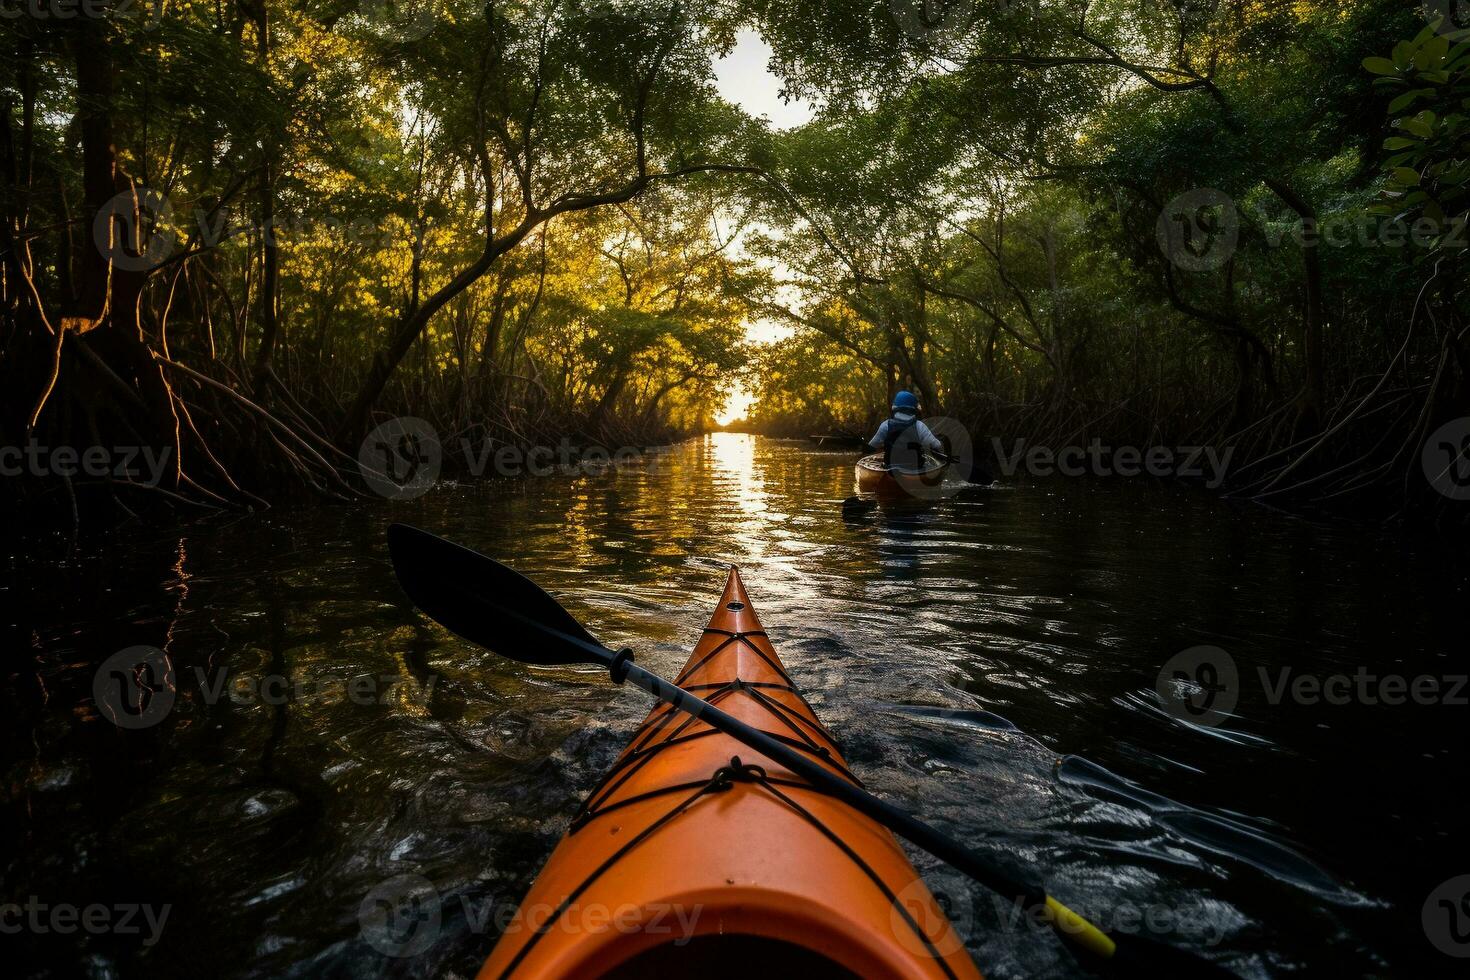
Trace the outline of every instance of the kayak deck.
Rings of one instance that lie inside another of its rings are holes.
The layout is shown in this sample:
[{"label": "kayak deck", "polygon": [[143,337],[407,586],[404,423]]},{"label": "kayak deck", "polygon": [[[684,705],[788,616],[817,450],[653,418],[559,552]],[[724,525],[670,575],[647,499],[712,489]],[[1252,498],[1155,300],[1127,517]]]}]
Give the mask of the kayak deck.
[{"label": "kayak deck", "polygon": [[[650,712],[614,765],[587,798],[481,971],[480,978],[699,975],[702,980],[734,973],[877,978],[980,977],[957,934],[889,832],[765,757],[683,712],[661,703]],[[857,783],[834,741],[793,683],[757,618],[737,572],[732,567],[718,608],[675,683],[824,764],[841,778]]]},{"label": "kayak deck", "polygon": [[925,456],[925,468],[921,470],[891,469],[885,465],[883,455],[879,453],[864,457],[855,464],[855,474],[859,492],[875,494],[881,500],[900,500],[908,498],[931,499],[943,484],[947,466],[932,457]]}]

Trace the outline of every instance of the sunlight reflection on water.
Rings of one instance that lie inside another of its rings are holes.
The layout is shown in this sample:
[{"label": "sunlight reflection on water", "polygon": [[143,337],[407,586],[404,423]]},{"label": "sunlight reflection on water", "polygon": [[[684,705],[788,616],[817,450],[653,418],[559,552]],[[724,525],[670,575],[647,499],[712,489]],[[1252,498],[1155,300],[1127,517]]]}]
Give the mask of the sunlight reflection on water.
[{"label": "sunlight reflection on water", "polygon": [[[648,707],[595,670],[526,671],[452,638],[406,606],[387,566],[382,532],[391,519],[420,524],[508,562],[553,591],[605,643],[636,646],[642,664],[673,674],[709,616],[729,563],[738,563],[762,621],[794,676],[869,787],[967,841],[1046,867],[1051,888],[1073,903],[1127,902],[1201,911],[1226,930],[1221,947],[1242,974],[1259,977],[1309,963],[1331,975],[1359,975],[1375,962],[1414,963],[1423,941],[1398,923],[1443,875],[1441,848],[1459,829],[1438,776],[1463,756],[1463,730],[1453,713],[1288,710],[1245,698],[1229,726],[1201,734],[1161,711],[1153,692],[1160,664],[1185,647],[1216,643],[1246,665],[1288,662],[1303,670],[1393,658],[1400,671],[1444,670],[1465,578],[1399,541],[1247,511],[1175,487],[1061,481],[969,491],[925,509],[842,520],[857,454],[812,451],[806,444],[718,432],[612,474],[442,487],[413,502],[292,511],[146,534],[72,572],[36,571],[11,585],[36,670],[21,670],[8,762],[25,853],[9,867],[7,890],[65,895],[92,889],[174,901],[178,925],[144,961],[122,944],[36,944],[40,960],[99,957],[130,975],[160,961],[211,962],[213,971],[242,976],[358,975],[386,969],[359,934],[358,903],[382,880],[409,871],[475,901],[515,902],[576,808]],[[166,648],[179,674],[179,700],[165,725],[123,738],[90,701],[94,664],[132,643]],[[195,670],[293,676],[387,676],[404,696],[381,704],[207,702]],[[992,978],[1076,975],[1046,940],[1002,927],[987,896],[973,890],[968,943]],[[407,976],[469,975],[494,940],[454,918],[422,957],[390,965]]]}]

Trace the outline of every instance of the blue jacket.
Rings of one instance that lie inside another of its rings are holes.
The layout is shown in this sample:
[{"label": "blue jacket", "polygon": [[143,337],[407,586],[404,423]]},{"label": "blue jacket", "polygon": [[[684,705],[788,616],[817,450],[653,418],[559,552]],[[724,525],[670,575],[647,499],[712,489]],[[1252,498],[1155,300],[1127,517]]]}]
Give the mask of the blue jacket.
[{"label": "blue jacket", "polygon": [[[898,435],[898,442],[892,449],[908,451],[897,454],[903,463],[909,464],[902,468],[922,469],[922,462],[916,459],[918,446],[928,450],[943,452],[943,444],[922,421],[915,421]],[[889,436],[890,430],[895,423],[903,425],[915,416],[910,413],[898,413],[892,418],[883,422],[875,435],[869,442],[869,447],[881,451],[885,449]],[[903,465],[896,459],[891,461],[895,466]]]}]

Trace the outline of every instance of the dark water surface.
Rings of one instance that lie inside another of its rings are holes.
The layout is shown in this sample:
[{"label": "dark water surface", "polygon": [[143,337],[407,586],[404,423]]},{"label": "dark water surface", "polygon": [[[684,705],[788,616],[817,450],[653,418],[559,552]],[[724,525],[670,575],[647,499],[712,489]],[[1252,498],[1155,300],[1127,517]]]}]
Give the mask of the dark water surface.
[{"label": "dark water surface", "polygon": [[[14,565],[4,589],[4,902],[170,908],[156,944],[140,914],[141,934],[62,932],[48,919],[0,934],[9,976],[469,976],[495,940],[472,912],[518,900],[576,808],[649,706],[591,671],[528,671],[455,640],[410,609],[394,584],[382,533],[391,519],[415,522],[508,561],[552,590],[608,644],[636,646],[646,667],[675,673],[717,601],[727,563],[737,563],[776,648],[869,787],[974,845],[1044,869],[1054,895],[1109,922],[1109,908],[1145,918],[1166,941],[1201,946],[1244,976],[1438,976],[1464,967],[1432,946],[1420,913],[1435,886],[1470,869],[1465,843],[1466,707],[1271,703],[1257,668],[1315,674],[1464,674],[1466,575],[1437,545],[1351,528],[1324,527],[1160,484],[1059,480],[964,492],[925,511],[843,520],[837,503],[851,491],[852,457],[728,433],[697,441],[616,474],[438,488],[416,501],[290,511],[130,535],[69,567]],[[1056,945],[923,854],[914,859],[947,904],[982,969],[997,978],[1077,976]],[[97,708],[92,681],[105,658],[135,644],[164,649],[177,674],[177,699],[155,726],[122,731]],[[1209,644],[1228,650],[1241,674],[1237,712],[1213,729],[1176,720],[1153,693],[1161,664],[1184,649]],[[386,958],[363,937],[358,912],[381,883],[404,873],[426,876],[443,896],[441,926],[418,957]],[[295,698],[259,697],[251,685],[270,676],[290,678]],[[344,698],[337,684],[356,677],[372,692]]]}]

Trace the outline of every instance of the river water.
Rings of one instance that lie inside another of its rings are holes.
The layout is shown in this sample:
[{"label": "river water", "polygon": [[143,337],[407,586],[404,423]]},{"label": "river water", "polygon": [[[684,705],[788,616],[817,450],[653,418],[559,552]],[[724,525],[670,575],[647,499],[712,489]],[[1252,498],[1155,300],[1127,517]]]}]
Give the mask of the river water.
[{"label": "river water", "polygon": [[[1346,704],[1272,695],[1283,677],[1463,675],[1466,572],[1443,546],[1352,527],[1325,526],[1152,481],[1044,480],[965,490],[924,509],[842,516],[854,457],[751,436],[717,433],[601,475],[440,485],[418,500],[284,511],[128,534],[62,567],[12,561],[3,592],[7,643],[3,893],[11,976],[470,976],[495,940],[494,909],[512,909],[590,788],[649,707],[596,672],[526,670],[459,641],[417,615],[395,587],[383,536],[391,520],[413,522],[505,560],[553,591],[607,644],[635,646],[645,667],[676,673],[709,615],[734,562],[778,651],[868,787],[958,837],[1044,875],[1052,894],[1110,924],[1197,948],[1245,976],[1447,976],[1458,963],[1434,948],[1437,921],[1421,914],[1436,885],[1469,871],[1460,784],[1469,770],[1464,704],[1376,704],[1374,681],[1356,681]],[[923,854],[913,855],[986,973],[994,978],[1079,976],[1054,941]],[[166,652],[178,693],[147,727],[118,728],[93,694],[99,663],[135,645]],[[1237,670],[1235,710],[1202,725],[1167,709],[1155,686],[1165,661],[1199,645],[1226,650]],[[415,957],[384,957],[359,918],[383,881],[418,874],[438,889],[438,922]],[[66,930],[57,907],[103,906],[110,927]]]}]

